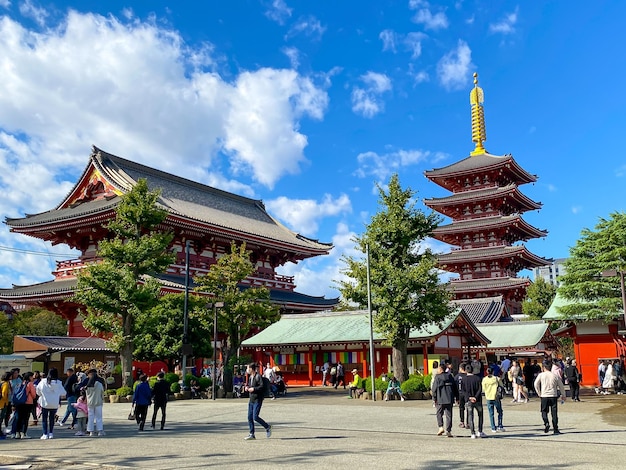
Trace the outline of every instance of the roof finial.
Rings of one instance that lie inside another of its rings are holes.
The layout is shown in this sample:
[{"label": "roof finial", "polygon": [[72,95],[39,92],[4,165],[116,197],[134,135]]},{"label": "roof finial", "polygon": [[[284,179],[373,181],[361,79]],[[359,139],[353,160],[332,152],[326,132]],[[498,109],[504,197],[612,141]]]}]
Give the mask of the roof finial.
[{"label": "roof finial", "polygon": [[478,155],[487,153],[482,143],[486,140],[486,135],[484,115],[484,109],[483,105],[484,101],[484,94],[482,89],[478,85],[478,74],[474,72],[474,87],[470,93],[471,114],[472,126],[472,141],[476,143],[475,149],[469,155]]}]

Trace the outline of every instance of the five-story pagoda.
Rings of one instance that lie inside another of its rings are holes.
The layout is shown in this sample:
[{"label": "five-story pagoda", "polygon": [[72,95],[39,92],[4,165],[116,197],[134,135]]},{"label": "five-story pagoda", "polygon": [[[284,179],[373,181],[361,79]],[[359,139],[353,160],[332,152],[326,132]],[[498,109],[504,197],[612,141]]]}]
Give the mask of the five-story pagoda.
[{"label": "five-story pagoda", "polygon": [[[546,236],[547,232],[534,227],[521,218],[525,211],[540,209],[541,204],[528,198],[519,190],[519,186],[536,181],[537,177],[524,170],[511,155],[497,156],[489,154],[483,146],[486,137],[483,102],[484,98],[483,90],[478,85],[477,74],[474,74],[474,87],[470,94],[472,125],[472,139],[476,145],[469,157],[448,166],[425,172],[425,177],[454,194],[446,197],[429,199],[424,201],[428,207],[452,219],[452,223],[440,226],[433,233],[434,238],[455,246],[451,252],[438,256],[439,266],[446,271],[458,274],[460,278],[450,281],[453,297],[458,301],[483,298],[498,298],[503,305],[502,316],[521,313],[521,304],[530,281],[526,278],[517,278],[518,271],[548,264],[547,260],[533,254],[522,244],[515,243]],[[496,321],[501,318],[491,318]]]}]

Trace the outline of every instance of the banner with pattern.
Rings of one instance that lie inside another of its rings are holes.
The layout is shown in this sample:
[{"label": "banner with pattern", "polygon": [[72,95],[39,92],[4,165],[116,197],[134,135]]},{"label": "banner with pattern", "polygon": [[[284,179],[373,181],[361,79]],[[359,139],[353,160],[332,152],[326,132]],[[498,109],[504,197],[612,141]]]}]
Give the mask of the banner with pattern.
[{"label": "banner with pattern", "polygon": [[361,351],[354,351],[352,352],[333,352],[323,353],[323,362],[335,363],[340,362],[344,364],[354,364],[362,362],[365,354]]}]

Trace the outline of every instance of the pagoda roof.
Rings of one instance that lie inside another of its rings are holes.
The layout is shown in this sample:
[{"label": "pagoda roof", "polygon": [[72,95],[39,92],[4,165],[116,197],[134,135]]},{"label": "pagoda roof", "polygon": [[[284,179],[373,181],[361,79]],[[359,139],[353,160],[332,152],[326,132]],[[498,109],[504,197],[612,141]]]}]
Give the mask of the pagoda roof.
[{"label": "pagoda roof", "polygon": [[[297,346],[319,344],[365,343],[369,341],[370,335],[370,324],[368,311],[362,310],[356,311],[322,312],[304,314],[282,315],[279,321],[269,326],[256,335],[243,341],[242,347],[267,347]],[[449,328],[454,327],[457,320],[461,320],[462,326],[469,333],[463,338],[476,345],[485,345],[489,343],[489,339],[482,335],[462,309],[459,308],[440,323],[432,323],[411,331],[409,335],[409,341],[420,343],[429,342],[445,333]],[[374,331],[374,339],[378,344],[386,339],[380,334]]]},{"label": "pagoda roof", "polygon": [[487,323],[498,322],[503,316],[504,310],[505,312],[506,303],[502,295],[482,298],[466,299],[460,299],[452,301],[452,304],[463,309],[471,320],[475,323]]},{"label": "pagoda roof", "polygon": [[500,292],[518,288],[525,288],[530,284],[530,280],[526,278],[521,278],[502,277],[498,278],[491,278],[464,280],[458,279],[450,281],[449,286],[456,294],[465,293]]},{"label": "pagoda roof", "polygon": [[445,197],[437,198],[425,199],[424,204],[430,208],[446,215],[451,215],[444,209],[449,206],[457,206],[463,204],[494,200],[505,197],[511,198],[518,206],[520,211],[536,210],[541,208],[542,204],[534,201],[526,196],[521,192],[516,184],[510,184],[502,187],[491,187],[480,189],[461,191]]},{"label": "pagoda roof", "polygon": [[433,237],[440,239],[452,244],[457,244],[450,241],[446,240],[446,235],[457,234],[462,234],[479,230],[490,230],[500,228],[515,228],[522,236],[519,238],[525,240],[533,238],[545,237],[548,231],[538,229],[526,222],[518,213],[514,215],[486,217],[456,221],[450,224],[442,225],[433,230]]},{"label": "pagoda roof", "polygon": [[[157,204],[168,212],[168,218],[165,223],[190,226],[202,231],[272,246],[276,246],[287,251],[294,251],[305,257],[328,253],[333,244],[320,242],[291,231],[268,214],[262,201],[244,197],[183,178],[110,154],[94,147],[88,164],[79,180],[64,200],[53,210],[20,218],[6,218],[5,222],[13,231],[43,238],[50,237],[49,232],[59,227],[80,226],[87,217],[90,223],[107,220],[113,216],[113,211],[120,201],[120,196],[130,191],[140,178],[145,178],[151,191],[157,189],[161,191]],[[99,199],[89,199],[84,196],[86,185],[95,178],[111,190]]]},{"label": "pagoda roof", "polygon": [[530,252],[524,245],[515,246],[511,246],[497,245],[499,246],[477,248],[459,249],[438,256],[438,261],[441,266],[447,266],[464,262],[485,260],[486,261],[514,257],[523,260],[528,267],[536,267],[548,265],[549,261]]},{"label": "pagoda roof", "polygon": [[[23,286],[15,285],[11,288],[0,289],[0,300],[16,303],[32,303],[40,301],[66,300],[73,296],[77,285],[77,278],[57,279],[41,283]],[[338,298],[328,299],[322,296],[312,296],[292,291],[286,291],[278,289],[270,289],[270,301],[277,304],[288,305],[292,310],[300,307],[304,309],[314,309],[334,308],[338,303]],[[184,288],[184,276],[178,276],[163,274],[156,277],[165,289],[182,292]]]},{"label": "pagoda roof", "polygon": [[520,166],[515,160],[511,154],[500,156],[485,153],[471,156],[448,166],[424,172],[425,176],[429,179],[442,186],[446,187],[445,180],[448,179],[469,175],[473,176],[477,174],[497,170],[503,170],[508,172],[514,181],[520,184],[535,182],[537,177],[529,173]]}]

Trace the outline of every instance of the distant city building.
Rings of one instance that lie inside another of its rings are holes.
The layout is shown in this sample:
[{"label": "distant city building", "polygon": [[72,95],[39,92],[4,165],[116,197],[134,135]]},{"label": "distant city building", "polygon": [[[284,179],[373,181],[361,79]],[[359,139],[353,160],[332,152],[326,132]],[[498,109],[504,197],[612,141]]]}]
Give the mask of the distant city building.
[{"label": "distant city building", "polygon": [[559,277],[564,275],[566,272],[565,261],[569,258],[558,258],[553,260],[551,264],[546,265],[535,268],[533,270],[534,279],[542,278],[548,283],[558,287],[562,284],[558,279]]}]

